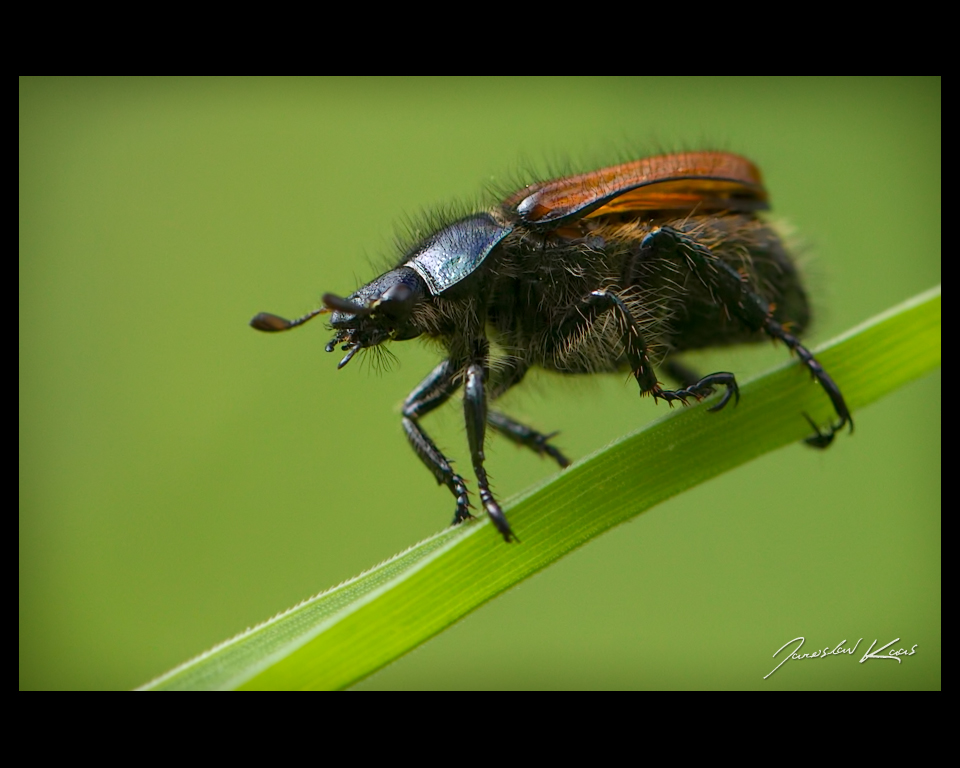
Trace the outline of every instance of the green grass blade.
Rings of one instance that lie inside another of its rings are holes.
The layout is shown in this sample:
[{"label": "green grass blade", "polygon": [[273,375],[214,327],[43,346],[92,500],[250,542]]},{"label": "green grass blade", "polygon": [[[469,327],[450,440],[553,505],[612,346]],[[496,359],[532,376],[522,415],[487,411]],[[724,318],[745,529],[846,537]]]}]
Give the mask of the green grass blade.
[{"label": "green grass blade", "polygon": [[[349,686],[406,653],[495,596],[608,529],[697,484],[767,452],[804,438],[811,432],[803,413],[824,424],[834,416],[827,397],[795,360],[742,386],[740,406],[709,415],[704,407],[677,408],[652,425],[623,438],[505,506],[521,544],[506,545],[485,518],[440,533],[358,577],[305,602],[215,648],[145,686],[149,690],[196,689],[336,689]],[[852,412],[940,366],[940,290],[939,286],[846,333],[817,351],[818,358],[840,386]]]}]

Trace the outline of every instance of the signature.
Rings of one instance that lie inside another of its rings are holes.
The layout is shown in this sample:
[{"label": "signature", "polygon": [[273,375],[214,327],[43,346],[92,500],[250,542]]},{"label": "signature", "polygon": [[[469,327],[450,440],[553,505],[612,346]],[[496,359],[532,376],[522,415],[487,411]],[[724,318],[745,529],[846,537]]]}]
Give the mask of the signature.
[{"label": "signature", "polygon": [[[832,649],[828,646],[808,653],[799,653],[805,642],[805,638],[800,636],[786,643],[773,654],[774,659],[785,649],[795,643],[797,644],[764,679],[768,678],[788,661],[818,658],[826,658],[830,656],[854,655],[863,638],[858,639],[854,647],[844,647],[847,642],[846,638]],[[914,656],[918,644],[914,644],[911,649],[898,648],[886,654],[882,653],[900,640],[899,636],[873,652],[878,641],[874,640],[870,647],[858,662],[862,664],[870,659],[892,659],[900,663],[902,662],[901,656]]]}]

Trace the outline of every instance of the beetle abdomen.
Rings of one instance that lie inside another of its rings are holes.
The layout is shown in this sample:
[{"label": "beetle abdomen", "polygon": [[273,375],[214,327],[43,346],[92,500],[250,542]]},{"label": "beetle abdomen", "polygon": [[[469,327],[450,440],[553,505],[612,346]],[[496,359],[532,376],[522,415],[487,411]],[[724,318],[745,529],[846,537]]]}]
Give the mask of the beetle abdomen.
[{"label": "beetle abdomen", "polygon": [[722,216],[688,216],[681,219],[660,218],[647,220],[613,217],[570,225],[535,240],[513,238],[504,242],[511,268],[496,275],[488,317],[498,342],[511,355],[522,356],[527,363],[563,373],[587,373],[621,370],[627,366],[621,318],[615,313],[599,313],[586,321],[584,299],[597,291],[609,293],[623,303],[644,338],[650,360],[656,365],[671,352],[714,346],[756,342],[766,338],[758,322],[755,328],[745,325],[685,261],[681,254],[660,255],[642,247],[646,237],[664,227],[690,236],[716,264],[714,270],[728,267],[770,306],[777,321],[788,322],[798,334],[809,324],[809,304],[795,267],[775,229],[755,216],[729,214]]}]

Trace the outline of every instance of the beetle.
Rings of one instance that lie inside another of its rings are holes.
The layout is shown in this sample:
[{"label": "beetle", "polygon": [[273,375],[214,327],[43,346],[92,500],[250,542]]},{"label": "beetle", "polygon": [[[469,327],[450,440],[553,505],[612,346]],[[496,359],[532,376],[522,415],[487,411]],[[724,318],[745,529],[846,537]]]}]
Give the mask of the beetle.
[{"label": "beetle", "polygon": [[[250,322],[255,329],[274,332],[297,327],[319,314],[329,313],[334,336],[324,349],[346,352],[337,368],[342,368],[360,351],[425,335],[441,341],[447,356],[410,394],[403,404],[402,425],[411,446],[432,475],[456,497],[455,524],[472,517],[466,483],[423,429],[420,420],[462,388],[466,433],[481,504],[506,542],[516,539],[490,487],[483,461],[486,426],[566,467],[570,462],[547,435],[487,407],[537,366],[569,375],[629,369],[643,394],[668,403],[698,401],[723,390],[711,413],[740,398],[735,374],[721,371],[700,378],[670,356],[687,350],[772,339],[782,341],[818,381],[832,403],[837,419],[822,430],[807,416],[814,432],[805,442],[824,449],[852,418],[838,386],[799,339],[810,322],[810,305],[793,260],[775,229],[761,217],[769,202],[758,167],[744,157],[726,152],[695,151],[660,155],[526,186],[491,208],[450,221],[404,252],[396,266],[346,297],[324,293],[321,307],[294,321],[261,312]],[[655,372],[659,363],[680,388],[664,389]],[[504,354],[491,358],[491,340]]]}]

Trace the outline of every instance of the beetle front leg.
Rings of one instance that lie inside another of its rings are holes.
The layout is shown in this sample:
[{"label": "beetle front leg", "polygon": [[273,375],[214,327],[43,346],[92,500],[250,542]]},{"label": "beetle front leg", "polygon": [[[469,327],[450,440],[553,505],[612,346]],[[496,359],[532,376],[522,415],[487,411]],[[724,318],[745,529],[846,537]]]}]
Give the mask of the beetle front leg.
[{"label": "beetle front leg", "polygon": [[416,453],[440,484],[446,485],[454,496],[457,504],[453,524],[457,524],[470,517],[468,492],[463,478],[454,472],[448,460],[439,450],[419,424],[418,419],[446,402],[458,386],[453,377],[452,367],[449,360],[438,365],[414,390],[404,402],[402,424],[408,440]]},{"label": "beetle front leg", "polygon": [[478,483],[478,489],[482,504],[499,532],[508,543],[515,539],[510,527],[502,510],[490,491],[488,479],[483,464],[485,457],[483,448],[487,418],[486,405],[486,396],[484,390],[484,366],[479,363],[473,363],[467,366],[464,385],[464,406],[465,422],[472,462]]}]

